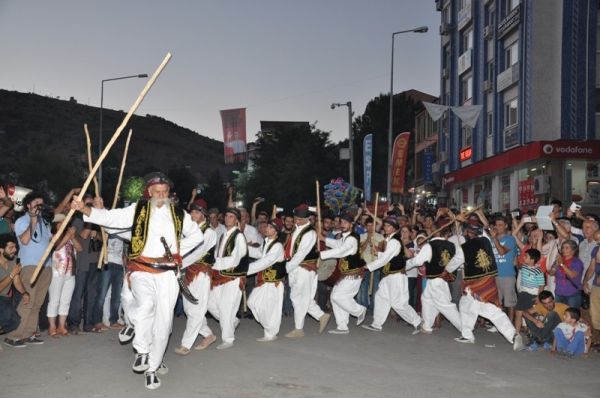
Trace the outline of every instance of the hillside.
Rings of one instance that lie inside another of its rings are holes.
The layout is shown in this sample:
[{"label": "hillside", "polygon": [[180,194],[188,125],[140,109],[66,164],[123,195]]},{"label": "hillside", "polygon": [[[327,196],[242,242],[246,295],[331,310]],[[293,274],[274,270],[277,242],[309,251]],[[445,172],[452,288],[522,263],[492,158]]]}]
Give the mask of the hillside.
[{"label": "hillside", "polygon": [[[47,167],[55,161],[72,165],[69,173],[76,176],[75,183],[87,169],[85,138],[82,127],[86,122],[92,136],[94,153],[96,157],[100,112],[100,108],[78,104],[75,100],[67,101],[36,95],[0,89],[0,178],[28,184],[37,183],[32,177],[31,164],[38,164],[40,174],[48,180],[54,176],[44,176]],[[198,182],[204,183],[217,173],[226,181],[232,169],[224,164],[222,142],[202,136],[191,130],[179,126],[158,116],[146,115],[145,117],[133,116],[118,142],[113,148],[105,164],[105,175],[108,180],[117,173],[128,129],[132,128],[133,132],[125,175],[142,175],[151,170],[161,170],[166,171],[176,169],[189,170]],[[124,112],[104,109],[103,123],[104,143],[108,141],[125,116]],[[51,181],[46,183],[52,189]]]}]

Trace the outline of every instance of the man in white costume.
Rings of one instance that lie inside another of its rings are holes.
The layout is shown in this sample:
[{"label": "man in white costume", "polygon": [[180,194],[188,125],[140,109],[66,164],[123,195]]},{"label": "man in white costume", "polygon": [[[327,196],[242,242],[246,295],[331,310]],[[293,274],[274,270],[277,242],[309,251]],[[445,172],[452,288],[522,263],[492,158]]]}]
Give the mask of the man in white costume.
[{"label": "man in white costume", "polygon": [[[125,208],[112,210],[86,207],[82,201],[73,200],[70,207],[83,213],[84,222],[88,222],[111,228],[121,229],[131,227],[132,236],[128,267],[129,280],[134,300],[128,312],[135,327],[135,336],[132,343],[136,351],[133,367],[134,373],[145,373],[145,386],[150,389],[159,388],[161,383],[156,373],[165,374],[169,371],[162,361],[172,327],[173,314],[179,291],[177,279],[177,263],[185,265],[193,263],[197,258],[196,254],[185,256],[199,247],[203,241],[203,234],[187,213],[173,205],[168,197],[172,182],[163,174],[159,172],[147,175],[145,197],[150,199],[143,199]],[[169,261],[165,246],[160,239],[164,238],[174,261]]]}]

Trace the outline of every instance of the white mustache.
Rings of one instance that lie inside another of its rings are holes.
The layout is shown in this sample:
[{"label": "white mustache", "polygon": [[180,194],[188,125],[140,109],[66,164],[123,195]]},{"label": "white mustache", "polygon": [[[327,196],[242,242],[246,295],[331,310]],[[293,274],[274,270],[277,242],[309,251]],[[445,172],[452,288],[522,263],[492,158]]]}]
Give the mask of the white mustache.
[{"label": "white mustache", "polygon": [[160,198],[151,198],[150,200],[151,206],[156,207],[160,207],[164,205],[170,205],[172,202],[170,198],[158,199]]}]

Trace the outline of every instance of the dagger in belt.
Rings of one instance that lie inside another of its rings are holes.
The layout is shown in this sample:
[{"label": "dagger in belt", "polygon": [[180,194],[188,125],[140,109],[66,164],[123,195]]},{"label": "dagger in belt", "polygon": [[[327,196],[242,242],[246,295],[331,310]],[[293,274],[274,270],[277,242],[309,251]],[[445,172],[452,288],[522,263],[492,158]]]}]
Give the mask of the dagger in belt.
[{"label": "dagger in belt", "polygon": [[177,281],[180,288],[182,295],[189,301],[194,304],[198,304],[198,301],[193,295],[190,291],[184,280],[184,273],[181,268],[181,261],[176,261],[173,256],[167,243],[165,238],[161,236],[160,240],[164,247],[166,256],[169,262],[174,262],[177,267]]}]

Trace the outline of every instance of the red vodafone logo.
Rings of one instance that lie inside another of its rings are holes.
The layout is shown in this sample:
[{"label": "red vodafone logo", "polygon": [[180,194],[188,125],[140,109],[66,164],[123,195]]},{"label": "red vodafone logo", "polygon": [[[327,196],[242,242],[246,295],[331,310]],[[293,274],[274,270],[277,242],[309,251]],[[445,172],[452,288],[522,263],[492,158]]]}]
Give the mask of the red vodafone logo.
[{"label": "red vodafone logo", "polygon": [[554,149],[554,148],[551,144],[547,144],[543,146],[543,153],[549,155],[553,153]]}]

